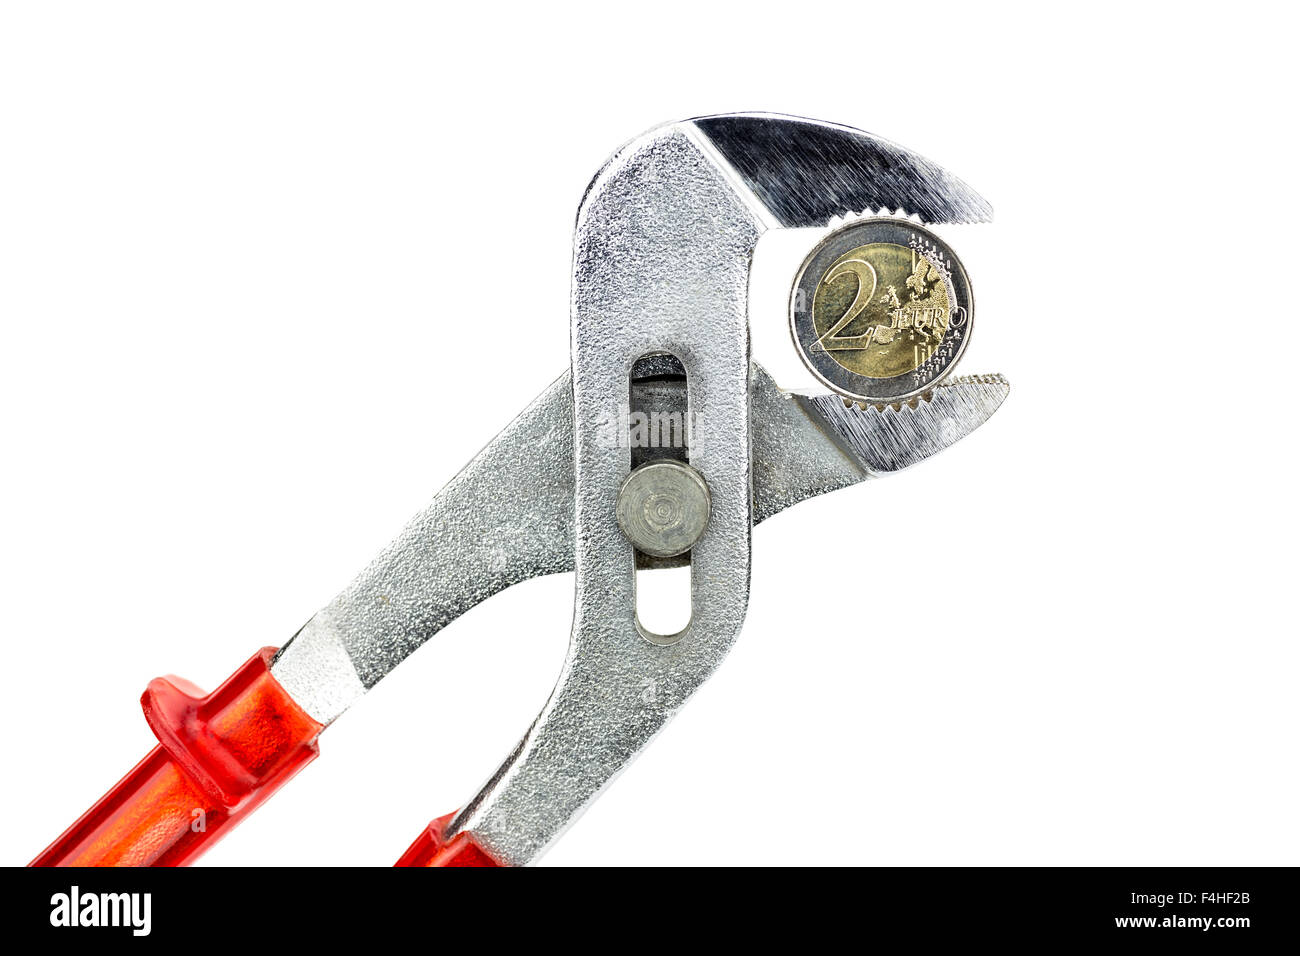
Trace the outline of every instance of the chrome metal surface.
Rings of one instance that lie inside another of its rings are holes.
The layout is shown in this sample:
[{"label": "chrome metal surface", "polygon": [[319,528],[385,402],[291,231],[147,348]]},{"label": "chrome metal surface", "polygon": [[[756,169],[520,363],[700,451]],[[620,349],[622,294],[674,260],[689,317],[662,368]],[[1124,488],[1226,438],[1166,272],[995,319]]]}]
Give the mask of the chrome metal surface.
[{"label": "chrome metal surface", "polygon": [[[653,129],[624,148],[596,175],[580,207],[575,231],[571,318],[575,452],[575,612],[568,654],[553,694],[519,746],[479,795],[449,824],[447,836],[469,829],[495,859],[523,865],[541,852],[646,744],[718,666],[739,633],[748,599],[751,515],[748,319],[748,280],[753,248],[766,225],[752,195],[713,159],[698,130],[688,123]],[[690,462],[707,480],[712,501],[709,525],[691,551],[692,620],[673,644],[665,646],[643,639],[636,617],[634,549],[619,529],[614,508],[619,487],[630,469],[630,451],[608,440],[608,422],[619,420],[635,361],[651,352],[668,352],[684,366],[692,428]]]},{"label": "chrome metal surface", "polygon": [[[445,836],[469,831],[498,862],[523,865],[542,853],[717,668],[739,632],[747,603],[752,510],[748,340],[748,275],[755,242],[771,225],[817,225],[833,215],[881,206],[936,218],[980,219],[984,210],[928,200],[960,196],[964,188],[933,173],[889,146],[857,132],[785,117],[717,117],[655,129],[624,147],[596,176],[580,207],[575,235],[571,328],[574,384],[576,603],[569,651],[553,695],[516,749],[475,799],[451,821]],[[712,497],[712,521],[692,551],[692,618],[678,640],[665,646],[641,639],[635,612],[635,554],[615,521],[614,497],[631,464],[628,451],[607,440],[637,359],[655,351],[671,353],[685,367],[692,434],[690,461],[706,477]],[[848,161],[832,166],[831,145]]]},{"label": "chrome metal surface", "polygon": [[682,555],[689,551],[703,533],[708,523],[711,505],[708,487],[702,476],[688,464],[669,459],[645,463],[630,472],[620,487],[616,507],[616,517],[620,528],[631,543],[639,550],[655,557],[668,558]]},{"label": "chrome metal surface", "polygon": [[786,227],[822,226],[838,216],[868,213],[916,215],[925,223],[980,223],[992,220],[992,206],[966,184],[926,158],[875,135],[844,126],[795,117],[756,113],[707,116],[694,121],[755,196],[759,197],[779,225]]},{"label": "chrome metal surface", "polygon": [[[571,379],[567,371],[484,449],[330,605],[320,611],[279,653],[271,668],[275,677],[317,721],[331,722],[410,653],[465,611],[506,587],[530,578],[574,569]],[[837,395],[811,396],[785,394],[759,365],[751,370],[753,519],[756,524],[801,501],[915,464],[970,433],[990,416],[1009,390],[1003,378],[995,375],[955,377],[937,389],[923,407],[848,409]],[[685,382],[680,380],[634,382],[632,409],[685,411]],[[531,497],[496,494],[488,475],[502,475],[515,486],[533,489]],[[672,567],[685,563],[681,557],[658,560],[653,566]]]},{"label": "chrome metal surface", "polygon": [[[469,608],[519,580],[573,568],[573,448],[570,376],[566,373],[475,458],[334,601],[317,613],[277,655],[272,672],[302,706],[317,719],[329,723],[415,649]],[[842,127],[791,118],[774,120],[751,116],[704,118],[697,123],[734,175],[749,181],[773,215],[788,224],[809,224],[849,210],[897,210],[932,221],[988,218],[988,205],[946,174],[886,141]],[[920,458],[949,439],[929,435],[920,450],[911,454],[880,431],[902,425],[875,420],[872,413],[838,412],[833,395],[801,405],[781,392],[761,370],[754,369],[753,521],[758,522],[803,499],[854,483],[866,475],[852,448],[866,452],[871,469],[889,470],[891,462]],[[645,402],[681,400],[681,383],[649,382],[639,392]],[[763,145],[820,157],[835,172],[824,179],[798,156],[761,156]],[[680,372],[680,362],[663,355],[642,361],[640,371],[650,376]],[[905,181],[886,188],[878,184],[889,168],[919,169],[921,186]],[[531,488],[531,497],[494,495],[493,488],[508,486]],[[761,129],[770,120],[782,124],[781,130]],[[811,413],[826,431],[808,427]],[[952,189],[951,200],[932,194]]]},{"label": "chrome metal surface", "polygon": [[[309,714],[328,723],[424,641],[474,604],[523,578],[576,567],[578,590],[570,646],[554,694],[513,754],[447,828],[446,837],[468,830],[500,862],[520,864],[534,859],[638,752],[716,668],[737,636],[747,603],[750,527],[790,504],[914,462],[954,442],[986,419],[1006,391],[1002,381],[951,382],[908,408],[849,410],[838,397],[794,397],[781,392],[748,360],[747,301],[749,267],[755,242],[772,225],[815,226],[841,214],[888,211],[938,223],[987,220],[988,204],[937,167],[884,141],[843,127],[790,118],[747,115],[709,118],[655,129],[622,149],[594,179],[580,207],[575,237],[572,309],[573,373],[559,380],[465,468],[341,596],[315,616],[277,656],[271,671]],[[679,642],[666,646],[643,640],[635,622],[635,549],[619,530],[614,509],[619,485],[638,460],[685,458],[681,449],[631,450],[607,439],[631,393],[632,401],[686,404],[694,427],[688,458],[709,483],[712,519],[691,552],[693,618]],[[633,367],[653,352],[657,376],[628,386]],[[527,487],[534,495],[499,494],[501,487]]]},{"label": "chrome metal surface", "polygon": [[924,396],[901,404],[881,407],[869,406],[869,414],[855,405],[847,406],[838,395],[792,396],[797,403],[820,421],[873,473],[894,472],[910,466],[942,450],[971,431],[993,414],[1009,393],[1009,382],[1000,374],[953,376]]},{"label": "chrome metal surface", "polygon": [[570,374],[566,372],[451,480],[382,553],[331,603],[319,611],[279,653],[272,665],[272,674],[317,721],[329,723],[419,646],[468,609],[510,585],[535,576],[572,568],[573,458]]}]

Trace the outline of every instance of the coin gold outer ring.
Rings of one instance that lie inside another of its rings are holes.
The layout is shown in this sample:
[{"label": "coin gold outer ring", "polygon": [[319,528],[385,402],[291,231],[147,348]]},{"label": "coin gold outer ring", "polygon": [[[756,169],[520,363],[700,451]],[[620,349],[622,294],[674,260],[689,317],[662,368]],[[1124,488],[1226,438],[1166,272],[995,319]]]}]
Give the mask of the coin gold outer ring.
[{"label": "coin gold outer ring", "polygon": [[[958,363],[970,338],[974,316],[974,299],[967,273],[950,246],[931,232],[910,221],[888,218],[875,218],[857,222],[831,233],[819,242],[804,261],[795,279],[790,300],[790,325],[795,346],[804,363],[820,382],[846,398],[876,404],[901,402],[925,393],[941,381]],[[840,364],[827,352],[813,352],[810,347],[818,338],[813,319],[813,302],[822,278],[835,260],[845,252],[870,243],[892,243],[906,247],[918,244],[923,253],[927,246],[942,254],[950,268],[944,270],[953,304],[964,309],[965,317],[957,343],[950,358],[938,364],[933,358],[914,371],[889,378],[873,378],[852,372]]]}]

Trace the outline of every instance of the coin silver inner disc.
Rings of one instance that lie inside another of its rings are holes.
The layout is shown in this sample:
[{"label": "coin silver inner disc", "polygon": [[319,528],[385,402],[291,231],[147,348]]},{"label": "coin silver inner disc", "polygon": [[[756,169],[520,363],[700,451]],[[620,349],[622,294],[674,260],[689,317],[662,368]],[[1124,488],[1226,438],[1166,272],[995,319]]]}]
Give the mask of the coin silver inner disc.
[{"label": "coin silver inner disc", "polygon": [[932,233],[909,221],[881,218],[856,223],[829,235],[810,253],[797,276],[791,298],[791,331],[804,364],[825,384],[848,398],[871,403],[896,402],[921,394],[942,380],[955,366],[965,348],[973,323],[973,297],[965,270],[949,246]]}]

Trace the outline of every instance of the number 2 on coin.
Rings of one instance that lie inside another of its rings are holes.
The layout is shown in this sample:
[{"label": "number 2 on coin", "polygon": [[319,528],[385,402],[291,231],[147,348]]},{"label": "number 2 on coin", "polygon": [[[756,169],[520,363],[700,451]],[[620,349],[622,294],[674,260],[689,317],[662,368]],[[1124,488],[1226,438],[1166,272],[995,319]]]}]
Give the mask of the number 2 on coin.
[{"label": "number 2 on coin", "polygon": [[824,277],[823,284],[848,275],[854,276],[857,282],[857,289],[854,299],[842,317],[817,339],[814,348],[829,351],[865,349],[870,346],[876,331],[876,326],[870,327],[865,333],[854,336],[839,336],[840,332],[864,311],[874,295],[878,281],[876,271],[870,263],[859,259],[849,259],[834,266]]}]

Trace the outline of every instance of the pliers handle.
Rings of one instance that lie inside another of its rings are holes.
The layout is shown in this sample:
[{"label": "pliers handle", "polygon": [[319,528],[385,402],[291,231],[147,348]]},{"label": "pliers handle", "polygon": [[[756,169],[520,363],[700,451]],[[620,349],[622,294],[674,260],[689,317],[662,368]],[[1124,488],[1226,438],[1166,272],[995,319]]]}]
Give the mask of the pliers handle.
[{"label": "pliers handle", "polygon": [[[294,702],[269,671],[277,648],[267,647],[258,651],[213,692],[206,695],[187,680],[171,676],[151,680],[141,699],[146,719],[160,743],[29,865],[34,866],[186,866],[215,843],[319,754],[317,738],[325,728]],[[499,865],[466,833],[445,841],[442,835],[453,813],[432,822],[399,860],[397,866],[495,866]]]}]

